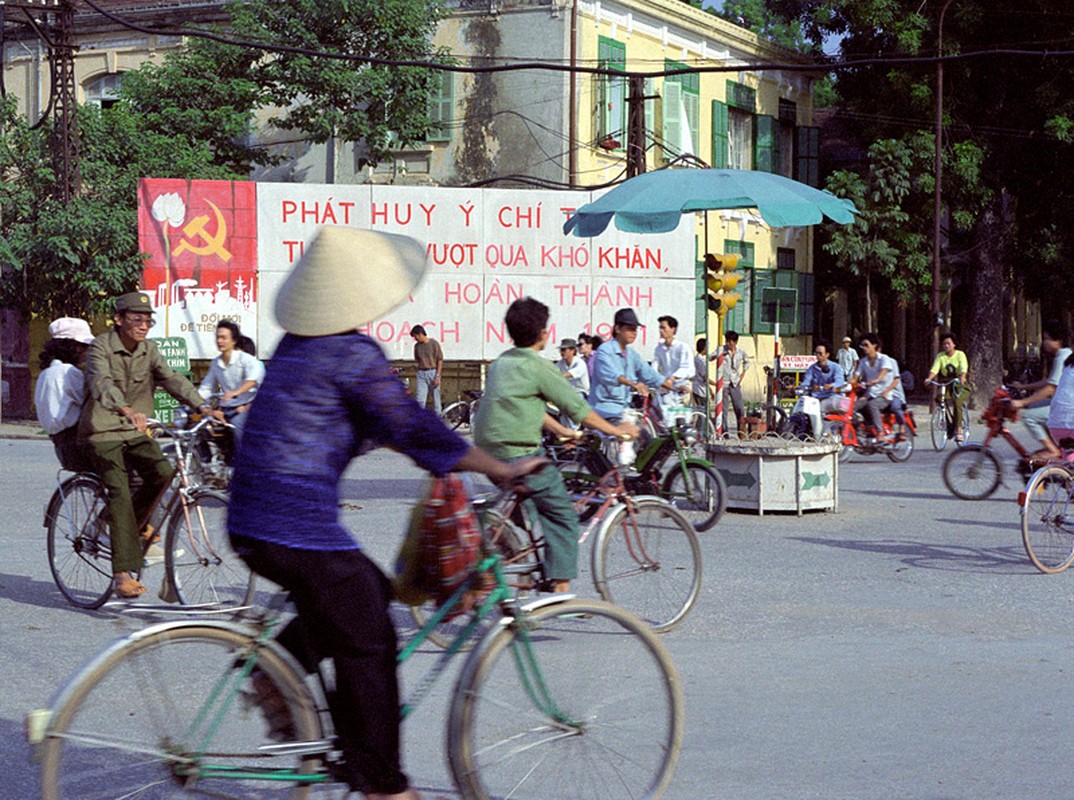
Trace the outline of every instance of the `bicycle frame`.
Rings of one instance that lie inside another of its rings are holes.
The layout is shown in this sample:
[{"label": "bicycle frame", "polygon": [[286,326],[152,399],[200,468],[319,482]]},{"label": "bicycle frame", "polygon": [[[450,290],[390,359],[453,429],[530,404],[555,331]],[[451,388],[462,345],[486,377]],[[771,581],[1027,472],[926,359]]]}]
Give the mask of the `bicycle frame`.
[{"label": "bicycle frame", "polygon": [[[194,750],[175,762],[175,776],[184,779],[260,780],[312,785],[334,782],[327,768],[305,773],[294,767],[268,767],[215,764],[205,758],[229,709],[240,696],[241,688],[256,668],[261,650],[271,648],[298,677],[305,673],[293,657],[272,639],[281,618],[277,613],[248,623],[208,619],[214,612],[194,613],[197,618],[159,623],[118,639],[86,665],[87,670],[132,642],[182,627],[218,627],[238,633],[250,640],[249,648],[238,656],[237,668],[219,677],[185,733],[188,740],[199,743]],[[515,634],[509,646],[527,697],[538,711],[565,728],[581,729],[582,722],[569,718],[557,705],[546,684],[532,646],[525,616],[540,608],[573,600],[573,594],[554,594],[520,606],[516,602],[504,574],[499,554],[485,556],[466,580],[398,653],[397,664],[408,660],[446,616],[464,605],[467,593],[479,586],[481,576],[492,572],[496,585],[473,611],[469,621],[427,671],[400,709],[401,717],[406,718],[428,694],[451,660],[489,617],[501,610],[501,618],[481,634],[482,641],[495,635],[503,626],[515,626]],[[313,741],[263,745],[257,749],[260,755],[327,756],[336,746],[333,736]],[[28,720],[31,744],[39,745],[47,738],[49,712],[37,712]],[[62,688],[49,709],[62,708],[71,692],[77,689],[82,670]],[[324,697],[325,676],[318,672],[323,697],[315,698],[323,725],[331,723]]]}]

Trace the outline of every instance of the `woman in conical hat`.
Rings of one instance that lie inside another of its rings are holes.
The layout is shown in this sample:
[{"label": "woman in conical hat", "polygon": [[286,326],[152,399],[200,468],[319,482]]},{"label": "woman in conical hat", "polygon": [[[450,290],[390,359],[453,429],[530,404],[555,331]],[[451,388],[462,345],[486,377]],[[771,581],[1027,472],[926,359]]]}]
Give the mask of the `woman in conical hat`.
[{"label": "woman in conical hat", "polygon": [[[401,767],[399,751],[399,696],[396,675],[396,637],[388,613],[390,583],[338,519],[339,481],[352,458],[377,446],[389,446],[410,456],[420,467],[438,475],[454,470],[474,470],[505,484],[542,463],[538,458],[507,465],[472,446],[444,426],[432,411],[420,408],[405,391],[377,343],[356,329],[388,312],[409,297],[426,268],[425,248],[413,239],[392,234],[333,227],[321,229],[280,289],[275,306],[277,320],[286,333],[273,354],[256,402],[250,408],[232,479],[228,526],[234,548],[253,570],[289,590],[299,615],[279,636],[306,665],[327,657],[334,660],[337,688],[331,709],[343,756],[343,779],[368,798],[418,798]],[[256,672],[250,680],[265,709],[281,708],[270,681],[257,680]],[[269,720],[272,731],[286,736],[288,721],[275,714]],[[313,645],[312,661],[303,644]]]}]

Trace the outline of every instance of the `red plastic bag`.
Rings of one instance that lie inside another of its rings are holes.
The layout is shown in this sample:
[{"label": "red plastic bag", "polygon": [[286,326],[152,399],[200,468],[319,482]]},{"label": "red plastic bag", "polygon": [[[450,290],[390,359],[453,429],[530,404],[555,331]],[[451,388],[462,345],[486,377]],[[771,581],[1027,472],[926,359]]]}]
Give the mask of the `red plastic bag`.
[{"label": "red plastic bag", "polygon": [[482,543],[479,522],[462,479],[455,473],[433,479],[428,495],[423,504],[420,545],[420,561],[424,575],[423,583],[431,596],[441,602],[447,599],[469,576],[482,554]]}]

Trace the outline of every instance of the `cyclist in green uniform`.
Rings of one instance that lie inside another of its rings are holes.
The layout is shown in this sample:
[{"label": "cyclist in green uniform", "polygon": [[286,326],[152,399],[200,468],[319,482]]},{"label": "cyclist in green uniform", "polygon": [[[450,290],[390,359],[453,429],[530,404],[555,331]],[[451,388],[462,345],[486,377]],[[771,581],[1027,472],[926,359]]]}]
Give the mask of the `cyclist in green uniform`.
[{"label": "cyclist in green uniform", "polygon": [[953,333],[947,332],[942,335],[941,340],[942,351],[937,354],[929,373],[925,379],[925,384],[929,385],[938,375],[943,382],[956,378],[961,382],[961,387],[951,393],[955,406],[954,421],[957,442],[962,443],[962,423],[965,402],[969,395],[967,378],[968,372],[968,360],[966,354],[957,348],[957,342]]}]

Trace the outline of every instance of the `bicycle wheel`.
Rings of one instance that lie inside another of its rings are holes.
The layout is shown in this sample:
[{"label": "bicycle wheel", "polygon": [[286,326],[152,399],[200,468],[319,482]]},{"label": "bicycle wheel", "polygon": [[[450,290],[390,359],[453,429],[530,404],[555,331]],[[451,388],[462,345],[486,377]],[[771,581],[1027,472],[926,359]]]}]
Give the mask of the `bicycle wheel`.
[{"label": "bicycle wheel", "polygon": [[214,604],[225,606],[244,606],[252,602],[254,590],[254,576],[247,566],[231,548],[226,528],[227,496],[220,492],[202,489],[192,492],[186,505],[177,504],[171,514],[165,540],[165,564],[167,578],[179,602],[185,605]]},{"label": "bicycle wheel", "polygon": [[[589,450],[580,451],[575,460],[561,462],[556,465],[562,476],[568,493],[575,500],[591,491],[598,482],[603,473],[598,474],[594,467],[597,456]],[[604,499],[599,496],[594,498],[579,510],[579,520],[584,522],[590,519],[599,509]]]},{"label": "bicycle wheel", "polygon": [[696,532],[682,514],[662,499],[654,497],[633,497],[629,503],[618,505],[602,525],[592,551],[593,580],[602,599],[621,606],[661,633],[683,621],[696,600],[702,580],[701,550]]},{"label": "bicycle wheel", "polygon": [[1002,462],[990,449],[978,444],[969,444],[961,448],[955,450],[945,458],[942,470],[943,480],[947,488],[956,496],[962,499],[973,500],[983,499],[992,495],[1000,485],[1002,477]]},{"label": "bicycle wheel", "polygon": [[914,436],[908,432],[900,439],[892,443],[891,449],[884,451],[889,459],[894,462],[901,463],[909,460],[913,453],[914,447]]},{"label": "bicycle wheel", "polygon": [[715,469],[708,465],[696,463],[687,463],[685,472],[680,464],[676,464],[669,470],[662,487],[662,497],[670,502],[694,527],[697,532],[708,530],[718,522],[726,507],[726,486],[723,479]]},{"label": "bicycle wheel", "polygon": [[104,604],[112,593],[113,577],[110,540],[106,517],[107,500],[104,487],[95,475],[81,473],[65,480],[51,499],[46,517],[47,529],[47,547],[50,569],[56,585],[70,603],[80,608],[95,609]]},{"label": "bicycle wheel", "polygon": [[[241,798],[251,800],[298,800],[309,796],[309,785],[206,774],[208,765],[249,770],[280,767],[306,774],[320,770],[321,756],[274,754],[265,745],[320,741],[323,736],[315,702],[293,665],[271,646],[258,649],[259,691],[255,693],[250,679],[242,680],[241,670],[253,642],[250,636],[231,629],[190,622],[166,623],[117,641],[88,665],[63,693],[54,707],[40,750],[43,800],[100,800],[120,798],[151,800],[179,797]],[[271,720],[253,705],[271,689],[280,705]]]},{"label": "bicycle wheel", "polygon": [[463,401],[458,401],[448,406],[442,413],[442,422],[453,430],[457,429],[464,425],[469,425],[470,415],[471,410],[469,404]]},{"label": "bicycle wheel", "polygon": [[660,797],[672,776],[682,743],[683,701],[678,676],[663,645],[638,619],[604,602],[573,600],[527,612],[518,623],[504,626],[467,659],[453,694],[447,730],[449,763],[456,785],[467,800],[485,800],[508,797],[519,800],[618,800]]},{"label": "bicycle wheel", "polygon": [[1045,467],[1034,474],[1027,485],[1021,512],[1023,543],[1031,562],[1041,571],[1047,573],[1057,573],[1066,569],[1074,560],[1074,512],[1071,495],[1074,490],[1074,479],[1064,467]]},{"label": "bicycle wheel", "polygon": [[949,422],[946,404],[938,404],[932,413],[931,434],[931,438],[933,446],[936,451],[941,451],[945,448],[948,438],[948,428]]}]

